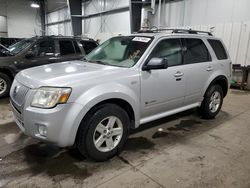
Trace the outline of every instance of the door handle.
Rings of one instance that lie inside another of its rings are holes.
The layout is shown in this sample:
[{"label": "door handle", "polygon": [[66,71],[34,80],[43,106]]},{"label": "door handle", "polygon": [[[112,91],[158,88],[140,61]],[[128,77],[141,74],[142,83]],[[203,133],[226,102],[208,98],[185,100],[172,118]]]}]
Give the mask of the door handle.
[{"label": "door handle", "polygon": [[178,71],[173,75],[178,78],[179,77],[181,77],[185,74],[179,71]]},{"label": "door handle", "polygon": [[206,70],[209,72],[213,71],[213,67],[212,66],[208,66]]}]

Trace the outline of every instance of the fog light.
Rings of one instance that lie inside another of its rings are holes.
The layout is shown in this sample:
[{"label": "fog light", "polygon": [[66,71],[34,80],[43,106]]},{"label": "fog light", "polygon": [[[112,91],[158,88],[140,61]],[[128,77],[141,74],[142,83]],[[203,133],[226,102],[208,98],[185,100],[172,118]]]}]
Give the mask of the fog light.
[{"label": "fog light", "polygon": [[38,131],[40,135],[46,137],[47,135],[47,127],[43,125],[38,125]]}]

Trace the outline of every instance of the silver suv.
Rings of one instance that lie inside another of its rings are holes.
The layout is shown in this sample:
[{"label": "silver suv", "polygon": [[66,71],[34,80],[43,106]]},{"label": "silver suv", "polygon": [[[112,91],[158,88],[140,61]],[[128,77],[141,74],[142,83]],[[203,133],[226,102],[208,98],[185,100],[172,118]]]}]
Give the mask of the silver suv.
[{"label": "silver suv", "polygon": [[142,124],[189,109],[199,107],[203,118],[214,118],[220,110],[228,89],[228,85],[231,72],[231,62],[222,42],[209,33],[187,30],[174,30],[170,32],[156,31],[135,34],[128,36],[120,36],[109,39],[89,54],[81,61],[71,61],[58,64],[46,65],[21,71],[15,78],[10,93],[15,120],[20,129],[26,134],[38,139],[52,143],[61,147],[76,146],[82,154],[98,161],[106,160],[117,154],[123,147],[128,135],[129,130],[137,128]]}]

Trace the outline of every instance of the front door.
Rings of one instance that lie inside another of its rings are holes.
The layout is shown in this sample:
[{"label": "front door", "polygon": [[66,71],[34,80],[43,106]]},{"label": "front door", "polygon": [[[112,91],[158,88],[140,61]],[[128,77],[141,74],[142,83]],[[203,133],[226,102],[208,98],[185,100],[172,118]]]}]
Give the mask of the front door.
[{"label": "front door", "polygon": [[186,85],[186,77],[185,70],[183,67],[183,58],[181,40],[177,38],[175,39],[166,39],[162,40],[156,45],[148,59],[149,60],[154,57],[165,58],[168,60],[168,68],[159,70],[141,71],[141,104],[142,118],[147,117],[178,108],[182,106],[184,100]]},{"label": "front door", "polygon": [[32,47],[28,50],[32,52],[33,56],[29,57],[24,57],[24,61],[20,66],[21,69],[25,69],[33,67],[47,64],[56,62],[55,59],[56,59],[55,46],[55,41],[51,39],[46,39],[38,42]]}]

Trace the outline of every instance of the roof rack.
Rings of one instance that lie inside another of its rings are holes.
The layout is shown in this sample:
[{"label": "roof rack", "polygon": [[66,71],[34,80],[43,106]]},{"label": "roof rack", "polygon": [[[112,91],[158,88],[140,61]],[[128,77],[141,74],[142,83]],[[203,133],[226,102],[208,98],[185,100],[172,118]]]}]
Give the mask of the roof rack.
[{"label": "roof rack", "polygon": [[137,33],[155,33],[163,31],[172,31],[172,33],[176,33],[179,34],[177,33],[193,34],[206,34],[210,36],[213,36],[211,32],[203,31],[188,29],[152,29],[150,30],[141,30]]}]

